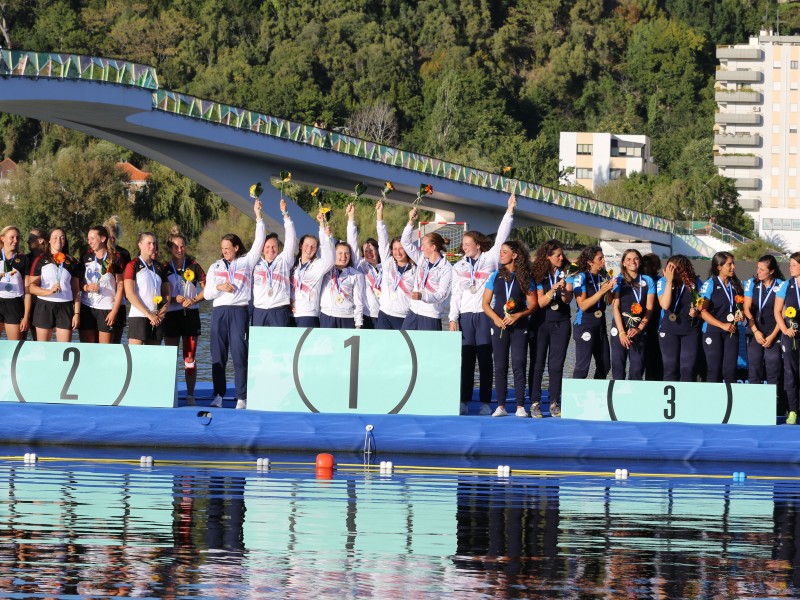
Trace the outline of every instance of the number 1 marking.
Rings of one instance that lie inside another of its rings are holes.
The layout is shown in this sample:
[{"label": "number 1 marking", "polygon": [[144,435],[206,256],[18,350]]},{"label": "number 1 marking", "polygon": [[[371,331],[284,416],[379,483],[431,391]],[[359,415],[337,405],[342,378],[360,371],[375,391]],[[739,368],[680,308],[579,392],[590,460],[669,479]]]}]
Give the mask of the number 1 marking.
[{"label": "number 1 marking", "polygon": [[78,400],[78,394],[68,394],[69,387],[74,377],[80,362],[80,353],[78,348],[71,347],[64,350],[63,357],[63,362],[69,362],[69,354],[74,354],[74,360],[64,385],[61,391],[60,399],[65,400]]},{"label": "number 1 marking", "polygon": [[666,408],[663,410],[665,419],[670,420],[675,417],[675,389],[672,385],[667,385],[664,389],[664,394],[668,395],[667,402],[669,409]]},{"label": "number 1 marking", "polygon": [[344,341],[344,348],[351,347],[350,375],[349,398],[349,409],[357,409],[358,387],[359,357],[360,351],[360,336],[353,336]]}]

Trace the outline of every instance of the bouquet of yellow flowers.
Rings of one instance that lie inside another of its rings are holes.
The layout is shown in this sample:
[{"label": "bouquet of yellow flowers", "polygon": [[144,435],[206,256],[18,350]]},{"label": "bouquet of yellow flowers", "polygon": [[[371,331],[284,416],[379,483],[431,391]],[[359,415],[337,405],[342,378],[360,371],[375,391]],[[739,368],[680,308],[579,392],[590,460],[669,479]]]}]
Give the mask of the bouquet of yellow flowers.
[{"label": "bouquet of yellow flowers", "polygon": [[[790,306],[785,308],[784,315],[788,319],[790,330],[797,331],[798,327],[798,323],[794,320],[797,315],[797,311],[794,307]],[[793,350],[796,350],[796,339],[794,336],[792,339],[792,346]]]}]

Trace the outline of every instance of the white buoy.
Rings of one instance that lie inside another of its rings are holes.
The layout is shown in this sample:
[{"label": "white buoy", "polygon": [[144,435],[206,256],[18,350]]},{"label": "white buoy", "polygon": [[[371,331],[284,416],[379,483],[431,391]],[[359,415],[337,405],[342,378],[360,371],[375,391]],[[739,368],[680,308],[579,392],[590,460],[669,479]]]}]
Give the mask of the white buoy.
[{"label": "white buoy", "polygon": [[265,470],[269,470],[270,468],[270,459],[265,457],[264,459],[263,457],[262,468]]},{"label": "white buoy", "polygon": [[29,456],[28,460],[29,464],[35,464],[38,460],[36,453],[30,453]]},{"label": "white buoy", "polygon": [[262,468],[263,466],[263,458],[258,458],[256,462],[257,469],[258,468]]},{"label": "white buoy", "polygon": [[30,453],[25,453],[23,458],[23,462],[27,464],[28,463],[30,462]]},{"label": "white buoy", "polygon": [[502,477],[504,472],[503,465],[498,465],[497,470],[497,475],[498,477]]},{"label": "white buoy", "polygon": [[369,432],[373,431],[374,427],[372,426],[374,425],[368,424],[365,428],[367,432]]},{"label": "white buoy", "polygon": [[615,470],[615,479],[621,479],[622,475],[622,469],[619,469],[619,468]]},{"label": "white buoy", "polygon": [[510,477],[511,472],[510,467],[509,465],[505,465],[504,467],[503,465],[503,476],[506,477]]},{"label": "white buoy", "polygon": [[147,456],[146,459],[146,466],[153,466],[154,463],[153,458],[152,456]]},{"label": "white buoy", "polygon": [[621,478],[624,479],[628,479],[628,476],[629,474],[627,469],[622,469],[621,472]]}]

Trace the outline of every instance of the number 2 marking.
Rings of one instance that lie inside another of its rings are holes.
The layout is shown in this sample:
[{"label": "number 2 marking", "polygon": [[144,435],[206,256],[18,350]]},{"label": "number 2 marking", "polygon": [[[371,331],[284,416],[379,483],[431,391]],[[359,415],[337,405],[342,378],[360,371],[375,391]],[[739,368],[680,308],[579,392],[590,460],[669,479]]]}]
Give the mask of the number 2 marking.
[{"label": "number 2 marking", "polygon": [[69,354],[74,354],[74,361],[71,367],[60,395],[60,399],[65,400],[78,400],[78,394],[69,394],[68,391],[79,365],[80,361],[80,353],[78,348],[71,347],[64,350],[63,357],[63,362],[69,362]]},{"label": "number 2 marking", "polygon": [[357,409],[358,389],[359,355],[360,355],[360,336],[353,336],[344,341],[344,348],[351,347],[350,375],[349,396],[349,409]]},{"label": "number 2 marking", "polygon": [[670,385],[664,387],[664,394],[668,396],[667,400],[667,404],[669,408],[666,408],[663,410],[665,419],[670,420],[675,417],[675,388]]}]

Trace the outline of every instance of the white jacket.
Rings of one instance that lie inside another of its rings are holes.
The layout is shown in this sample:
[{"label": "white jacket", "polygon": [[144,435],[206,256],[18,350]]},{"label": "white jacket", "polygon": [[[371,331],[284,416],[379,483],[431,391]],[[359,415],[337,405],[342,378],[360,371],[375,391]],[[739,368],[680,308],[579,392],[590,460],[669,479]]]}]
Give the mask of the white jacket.
[{"label": "white jacket", "polygon": [[409,263],[401,276],[399,268],[392,254],[390,240],[385,222],[381,220],[377,222],[379,250],[383,267],[383,277],[380,296],[380,310],[386,314],[395,317],[404,318],[410,311],[411,294],[414,286],[416,267],[413,263]]},{"label": "white jacket", "polygon": [[324,276],[330,271],[334,264],[334,244],[332,238],[327,235],[321,227],[319,231],[320,247],[320,257],[311,260],[303,265],[298,261],[293,268],[291,276],[292,290],[291,296],[294,315],[298,317],[318,317],[320,313],[320,294]]},{"label": "white jacket", "polygon": [[284,306],[290,304],[291,280],[291,273],[297,251],[298,240],[293,222],[290,218],[286,217],[284,221],[285,233],[284,249],[269,265],[262,255],[254,268],[253,277],[253,292],[254,308],[269,309]]},{"label": "white jacket", "polygon": [[363,302],[365,282],[364,274],[354,267],[347,267],[340,272],[335,266],[327,273],[323,279],[320,303],[320,312],[332,317],[347,318],[354,318],[356,327],[360,328],[363,323],[363,316],[364,306]]},{"label": "white jacket", "polygon": [[417,315],[440,319],[447,315],[447,304],[450,294],[452,279],[452,267],[444,255],[433,265],[428,266],[427,261],[420,250],[412,243],[412,225],[408,224],[404,229],[401,239],[405,251],[417,265],[415,274],[413,291],[421,292],[422,296],[421,300],[411,300],[409,309]]},{"label": "white jacket", "polygon": [[[204,289],[204,299],[213,301],[213,306],[248,306],[252,292],[252,277],[253,269],[260,257],[266,235],[265,225],[263,219],[256,222],[255,236],[252,246],[247,255],[234,259],[231,263],[227,263],[224,259],[220,259],[211,265],[207,272],[206,285]],[[224,292],[217,289],[218,285],[228,283],[231,278],[235,288],[234,292]]]},{"label": "white jacket", "polygon": [[377,319],[380,308],[380,302],[379,298],[382,293],[381,288],[383,284],[383,267],[382,262],[374,266],[365,260],[361,254],[361,249],[358,243],[358,230],[355,221],[348,220],[347,227],[347,242],[351,249],[352,259],[353,265],[363,274],[365,279],[363,305],[365,314]]}]

